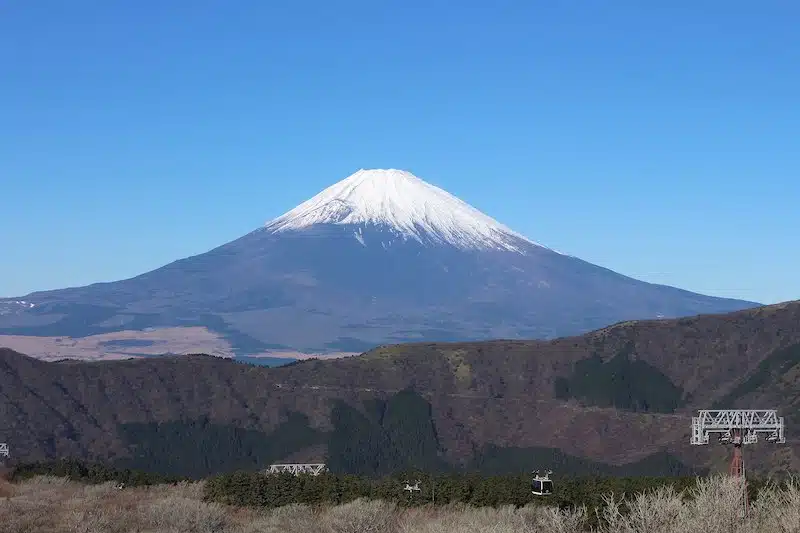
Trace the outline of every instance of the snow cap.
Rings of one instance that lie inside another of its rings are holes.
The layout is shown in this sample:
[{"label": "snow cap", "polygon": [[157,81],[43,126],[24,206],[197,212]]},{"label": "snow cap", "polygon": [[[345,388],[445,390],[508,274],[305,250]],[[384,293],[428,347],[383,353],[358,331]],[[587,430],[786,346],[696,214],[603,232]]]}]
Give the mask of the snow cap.
[{"label": "snow cap", "polygon": [[540,246],[440,188],[426,182],[407,171],[392,169],[361,169],[267,224],[265,228],[275,233],[307,228],[317,224],[368,225],[387,227],[408,238],[423,242],[446,243],[460,248],[497,249],[520,251],[526,244]]}]

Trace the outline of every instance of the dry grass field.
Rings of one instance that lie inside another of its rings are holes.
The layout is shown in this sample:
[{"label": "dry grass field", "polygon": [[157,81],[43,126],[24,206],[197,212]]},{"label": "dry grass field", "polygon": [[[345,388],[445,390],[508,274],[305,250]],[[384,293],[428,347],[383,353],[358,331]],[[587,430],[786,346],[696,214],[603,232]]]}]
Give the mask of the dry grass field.
[{"label": "dry grass field", "polygon": [[[228,341],[220,335],[205,328],[206,327],[166,327],[143,331],[127,330],[93,335],[77,338],[65,336],[49,336],[0,335],[0,347],[5,347],[46,362],[68,359],[88,361],[104,361],[170,354],[184,354],[201,353],[226,358],[234,357],[234,350]],[[278,357],[294,359],[346,357],[359,354],[355,352],[306,353],[290,350],[271,350],[261,353],[253,353],[250,357]]]},{"label": "dry grass field", "polygon": [[[566,511],[540,506],[492,508],[471,508],[463,506],[402,509],[386,502],[358,500],[341,506],[316,509],[295,505],[268,511],[228,507],[202,501],[203,483],[158,486],[117,490],[113,484],[85,485],[54,477],[39,477],[18,484],[0,483],[0,529],[5,533],[130,533],[228,532],[233,533],[505,533],[568,533],[588,530],[586,510]],[[727,478],[704,479],[690,494],[680,495],[667,488],[629,498],[623,505],[630,512],[620,513],[620,497],[608,495],[606,507],[598,512],[605,523],[596,531],[606,533],[800,533],[800,486],[790,485],[786,490],[766,489],[752,506],[750,518],[745,523],[737,518],[736,485]]]}]

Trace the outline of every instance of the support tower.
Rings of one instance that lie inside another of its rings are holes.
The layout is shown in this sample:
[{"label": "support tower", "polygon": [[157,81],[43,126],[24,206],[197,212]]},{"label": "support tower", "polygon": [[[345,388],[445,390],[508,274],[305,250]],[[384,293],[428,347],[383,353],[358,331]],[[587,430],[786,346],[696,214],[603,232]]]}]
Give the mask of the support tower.
[{"label": "support tower", "polygon": [[709,443],[709,437],[711,433],[717,434],[719,444],[733,444],[733,454],[729,469],[729,474],[741,480],[742,517],[746,517],[748,513],[748,500],[745,470],[742,446],[757,443],[759,434],[764,435],[767,442],[774,443],[785,443],[784,428],[784,417],[778,417],[776,410],[700,410],[697,417],[692,417],[692,428],[691,445],[705,445]]},{"label": "support tower", "polygon": [[290,473],[294,475],[307,474],[314,476],[318,476],[327,470],[325,463],[310,463],[306,464],[294,463],[289,464],[273,464],[267,469],[266,473],[271,474]]}]

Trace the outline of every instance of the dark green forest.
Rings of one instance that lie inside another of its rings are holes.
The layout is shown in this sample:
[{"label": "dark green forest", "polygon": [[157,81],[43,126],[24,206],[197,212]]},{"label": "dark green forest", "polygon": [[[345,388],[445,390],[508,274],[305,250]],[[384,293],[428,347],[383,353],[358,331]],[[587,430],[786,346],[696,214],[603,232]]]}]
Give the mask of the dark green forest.
[{"label": "dark green forest", "polygon": [[326,445],[328,455],[315,460],[327,463],[330,472],[375,478],[410,469],[436,473],[478,472],[487,475],[524,473],[538,468],[551,469],[562,475],[636,476],[684,476],[704,473],[690,468],[663,451],[633,464],[615,466],[568,455],[557,449],[540,447],[522,448],[506,448],[490,445],[475,449],[472,459],[461,467],[445,462],[428,400],[412,390],[405,390],[385,399],[370,399],[358,407],[336,400],[331,405],[332,431],[325,432],[310,428],[308,417],[299,413],[288,413],[285,421],[271,432],[211,423],[207,418],[146,424],[125,424],[119,428],[132,454],[113,463],[116,468],[157,472],[167,475],[197,479],[238,470],[259,471],[295,452],[316,445]]},{"label": "dark green forest", "polygon": [[567,378],[560,377],[555,380],[555,397],[564,400],[574,398],[588,405],[603,407],[614,407],[631,411],[644,412],[671,413],[685,404],[682,389],[673,384],[668,377],[647,362],[640,360],[630,360],[630,349],[622,350],[606,363],[598,354],[576,363],[572,375]]},{"label": "dark green forest", "polygon": [[332,472],[368,476],[378,476],[404,469],[412,468],[440,472],[451,468],[439,456],[440,449],[429,403],[414,391],[405,390],[391,397],[388,401],[372,400],[366,403],[364,413],[342,402],[337,402],[332,409],[333,430],[328,437],[328,467]]},{"label": "dark green forest", "polygon": [[325,441],[325,435],[311,428],[305,414],[289,413],[286,421],[269,433],[253,429],[213,424],[206,418],[191,420],[144,424],[125,424],[120,426],[120,432],[131,450],[132,456],[117,460],[114,464],[116,468],[159,472],[167,475],[199,479],[212,474],[240,470],[253,470],[262,469],[295,450]]}]

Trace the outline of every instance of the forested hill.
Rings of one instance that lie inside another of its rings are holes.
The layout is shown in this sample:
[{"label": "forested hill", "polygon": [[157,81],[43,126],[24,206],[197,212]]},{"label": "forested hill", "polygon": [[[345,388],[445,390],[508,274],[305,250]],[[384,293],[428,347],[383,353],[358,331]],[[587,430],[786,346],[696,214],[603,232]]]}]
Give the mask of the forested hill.
[{"label": "forested hill", "polygon": [[[375,475],[410,466],[438,469],[464,468],[501,472],[556,465],[564,470],[621,472],[626,468],[649,473],[688,472],[687,467],[717,467],[724,463],[726,449],[688,447],[690,416],[694,409],[717,406],[778,408],[787,419],[792,440],[800,421],[800,304],[794,302],[730,314],[671,320],[624,323],[581,336],[545,342],[511,341],[385,346],[350,359],[299,362],[280,368],[255,367],[203,355],[92,363],[46,363],[0,349],[0,392],[6,397],[0,409],[0,422],[16,460],[29,460],[73,457],[202,474],[263,465],[271,461],[325,461],[340,471]],[[800,470],[796,440],[752,454],[751,468]]]}]

